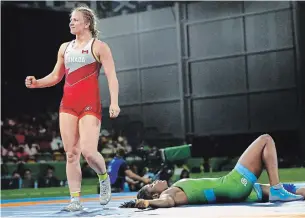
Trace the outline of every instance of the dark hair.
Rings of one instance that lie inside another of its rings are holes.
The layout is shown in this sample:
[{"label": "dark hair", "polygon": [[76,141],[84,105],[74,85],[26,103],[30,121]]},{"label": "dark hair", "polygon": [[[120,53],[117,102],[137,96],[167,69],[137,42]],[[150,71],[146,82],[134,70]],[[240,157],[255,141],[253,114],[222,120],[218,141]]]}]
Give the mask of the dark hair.
[{"label": "dark hair", "polygon": [[122,157],[124,157],[126,153],[125,154],[125,149],[123,148],[118,148],[116,152],[116,155]]},{"label": "dark hair", "polygon": [[137,199],[142,199],[149,200],[153,199],[152,196],[152,194],[148,192],[146,186],[143,187],[139,190],[137,195]]}]

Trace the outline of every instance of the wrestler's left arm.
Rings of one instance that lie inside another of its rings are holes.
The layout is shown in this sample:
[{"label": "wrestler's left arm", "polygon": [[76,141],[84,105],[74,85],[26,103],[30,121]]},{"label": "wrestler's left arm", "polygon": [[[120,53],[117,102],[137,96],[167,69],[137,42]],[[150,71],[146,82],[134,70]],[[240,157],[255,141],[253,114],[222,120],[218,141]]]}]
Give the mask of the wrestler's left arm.
[{"label": "wrestler's left arm", "polygon": [[102,63],[108,82],[110,94],[111,103],[110,107],[110,111],[114,113],[109,115],[112,117],[117,117],[120,111],[118,104],[119,85],[116,73],[115,66],[113,58],[112,53],[108,45],[104,42],[98,41],[97,45],[98,49],[97,49],[100,62]]}]

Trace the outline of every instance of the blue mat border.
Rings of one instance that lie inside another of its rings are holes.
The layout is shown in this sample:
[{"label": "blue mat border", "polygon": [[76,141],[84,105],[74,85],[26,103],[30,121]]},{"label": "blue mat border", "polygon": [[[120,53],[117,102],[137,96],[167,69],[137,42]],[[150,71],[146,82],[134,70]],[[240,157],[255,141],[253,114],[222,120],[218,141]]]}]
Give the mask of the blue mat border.
[{"label": "blue mat border", "polygon": [[[68,196],[61,196],[59,197],[51,197],[37,198],[33,198],[15,199],[10,199],[2,200],[1,198],[1,204],[6,203],[10,203],[27,202],[38,202],[42,201],[59,200],[67,200],[71,198]],[[113,192],[112,197],[119,197],[128,196],[133,197],[131,196],[136,196],[136,192],[124,192],[120,193],[114,193]],[[85,195],[81,197],[83,198],[97,198],[98,196],[98,194],[93,194],[91,195]]]}]

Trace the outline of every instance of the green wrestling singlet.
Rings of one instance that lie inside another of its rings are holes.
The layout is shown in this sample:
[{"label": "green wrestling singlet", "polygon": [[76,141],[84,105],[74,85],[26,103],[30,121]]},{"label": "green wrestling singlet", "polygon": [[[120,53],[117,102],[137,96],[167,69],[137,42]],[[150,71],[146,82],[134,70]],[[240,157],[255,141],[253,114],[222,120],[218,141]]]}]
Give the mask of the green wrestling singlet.
[{"label": "green wrestling singlet", "polygon": [[257,179],[255,175],[245,167],[238,163],[234,169],[227,175],[219,178],[212,178],[190,179],[183,179],[178,181],[171,186],[177,187],[183,190],[186,195],[188,199],[188,204],[199,204],[218,203],[227,202],[225,203],[236,202],[240,202],[245,201],[250,194],[253,189],[253,186]]}]

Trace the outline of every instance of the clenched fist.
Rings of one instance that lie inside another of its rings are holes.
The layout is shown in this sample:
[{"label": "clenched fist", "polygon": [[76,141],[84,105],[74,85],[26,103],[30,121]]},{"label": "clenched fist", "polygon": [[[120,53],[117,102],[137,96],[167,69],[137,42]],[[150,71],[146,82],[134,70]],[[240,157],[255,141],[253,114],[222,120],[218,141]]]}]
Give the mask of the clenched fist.
[{"label": "clenched fist", "polygon": [[33,76],[27,76],[25,80],[25,84],[27,88],[37,88],[37,81],[35,77]]},{"label": "clenched fist", "polygon": [[116,104],[111,104],[109,110],[110,118],[115,118],[119,115],[120,111],[120,107]]}]

